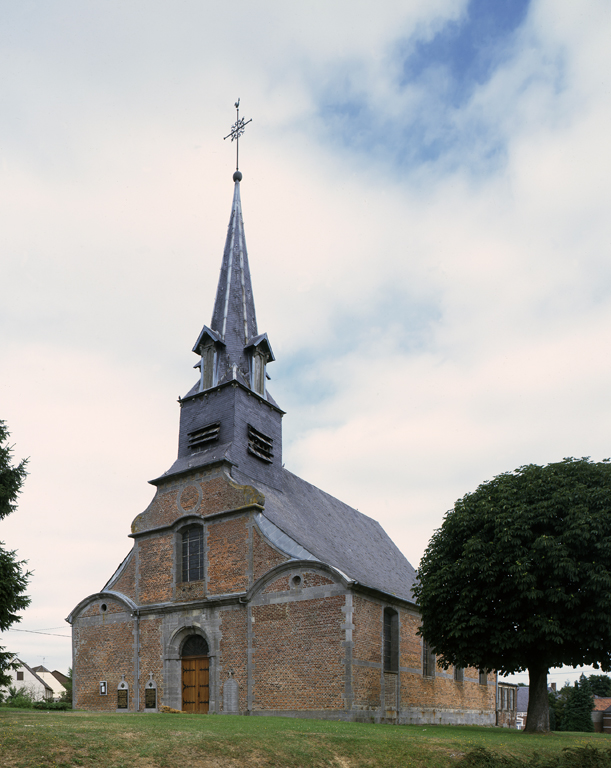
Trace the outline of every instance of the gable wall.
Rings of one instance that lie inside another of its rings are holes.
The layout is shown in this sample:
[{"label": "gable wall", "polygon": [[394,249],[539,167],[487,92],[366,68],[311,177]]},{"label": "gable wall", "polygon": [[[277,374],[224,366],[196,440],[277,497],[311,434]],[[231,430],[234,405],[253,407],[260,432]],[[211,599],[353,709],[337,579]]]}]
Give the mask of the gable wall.
[{"label": "gable wall", "polygon": [[[110,599],[94,601],[82,612],[73,624],[73,684],[75,708],[100,710],[114,712],[117,705],[116,690],[124,673],[132,695],[134,683],[134,621],[130,613],[121,602]],[[99,694],[99,683],[103,680],[107,681],[107,695],[103,696]],[[107,612],[102,612],[100,608],[101,603],[107,604]]]},{"label": "gable wall", "polygon": [[343,710],[345,705],[346,650],[345,643],[346,589],[331,578],[301,564],[290,571],[267,584],[249,607],[252,651],[252,686],[251,705],[253,713],[289,713],[303,711]]}]

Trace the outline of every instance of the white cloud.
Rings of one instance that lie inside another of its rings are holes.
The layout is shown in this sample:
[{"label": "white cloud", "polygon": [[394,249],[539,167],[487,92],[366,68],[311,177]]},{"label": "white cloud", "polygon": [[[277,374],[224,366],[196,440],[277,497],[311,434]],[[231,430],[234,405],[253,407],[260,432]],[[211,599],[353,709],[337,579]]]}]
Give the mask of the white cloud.
[{"label": "white cloud", "polygon": [[[271,369],[273,394],[284,408],[286,466],[380,520],[414,564],[452,502],[493,475],[531,461],[542,463],[569,455],[607,457],[610,414],[608,217],[609,181],[608,9],[606,3],[535,3],[510,57],[452,118],[457,130],[439,161],[393,168],[393,149],[380,139],[372,152],[341,145],[322,119],[322,97],[339,96],[342,77],[375,112],[378,127],[397,126],[403,114],[438,109],[432,94],[399,88],[397,51],[407,39],[424,36],[464,12],[465,2],[386,3],[382,14],[371,4],[310,4],[88,3],[54,2],[39,17],[26,5],[5,15],[3,100],[12,106],[0,123],[4,136],[0,185],[3,289],[0,412],[12,431],[17,456],[32,455],[31,470],[18,512],[2,524],[2,535],[36,571],[23,628],[55,627],[81,597],[100,588],[129,549],[128,526],[153,495],[146,481],[165,470],[174,458],[179,414],[174,400],[192,385],[191,346],[204,321],[209,322],[230,205],[233,148],[222,140],[234,118],[231,106],[237,95],[252,123],[242,145],[244,215],[260,328],[268,332],[278,360]],[[6,635],[28,663],[39,663],[50,647],[33,635]],[[65,670],[70,657],[55,649],[45,664]],[[491,163],[486,154],[495,141],[502,148]],[[468,134],[484,125],[481,141]]]}]

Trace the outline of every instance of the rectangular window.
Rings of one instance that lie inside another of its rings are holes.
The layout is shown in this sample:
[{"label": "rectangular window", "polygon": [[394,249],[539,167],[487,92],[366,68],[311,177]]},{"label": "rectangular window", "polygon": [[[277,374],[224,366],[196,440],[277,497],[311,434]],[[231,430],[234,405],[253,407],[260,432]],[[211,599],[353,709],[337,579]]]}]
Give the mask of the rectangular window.
[{"label": "rectangular window", "polygon": [[182,582],[202,581],[204,577],[203,540],[203,527],[199,525],[195,525],[182,532]]},{"label": "rectangular window", "polygon": [[455,666],[454,669],[454,680],[457,682],[463,682],[464,680],[464,669],[461,667]]},{"label": "rectangular window", "polygon": [[265,395],[265,365],[266,361],[264,356],[259,352],[255,352],[253,356],[253,387],[254,391],[263,396]]},{"label": "rectangular window", "polygon": [[24,672],[22,671],[17,671],[16,676],[16,680],[19,681],[23,681],[24,679]]},{"label": "rectangular window", "polygon": [[436,663],[436,656],[428,644],[429,643],[423,642],[423,677],[435,677]]},{"label": "rectangular window", "polygon": [[488,684],[487,673],[486,671],[480,669],[479,674],[479,684],[482,685],[486,685]]},{"label": "rectangular window", "polygon": [[200,363],[201,367],[200,391],[208,389],[215,385],[215,366],[216,352],[213,344],[210,344],[201,350],[201,359]]},{"label": "rectangular window", "polygon": [[249,424],[248,427],[248,451],[264,461],[271,463],[273,460],[273,440],[262,433]]}]

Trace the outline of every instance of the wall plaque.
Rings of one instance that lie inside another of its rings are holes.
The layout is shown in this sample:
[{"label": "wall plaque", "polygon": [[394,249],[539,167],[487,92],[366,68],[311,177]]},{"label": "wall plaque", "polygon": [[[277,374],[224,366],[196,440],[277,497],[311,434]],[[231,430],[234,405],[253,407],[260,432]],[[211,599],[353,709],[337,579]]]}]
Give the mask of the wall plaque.
[{"label": "wall plaque", "polygon": [[124,689],[119,689],[117,692],[117,709],[128,709],[128,690]]},{"label": "wall plaque", "polygon": [[231,678],[224,683],[223,690],[223,710],[227,713],[237,713],[239,708],[239,686],[236,680]]},{"label": "wall plaque", "polygon": [[156,700],[156,688],[148,688],[148,686],[145,690],[145,708],[156,708],[157,705]]}]

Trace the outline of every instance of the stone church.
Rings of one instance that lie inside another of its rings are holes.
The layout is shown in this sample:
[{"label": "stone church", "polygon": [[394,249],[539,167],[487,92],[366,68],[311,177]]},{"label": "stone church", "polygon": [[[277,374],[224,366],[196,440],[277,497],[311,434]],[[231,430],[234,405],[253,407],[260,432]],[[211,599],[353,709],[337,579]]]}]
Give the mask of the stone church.
[{"label": "stone church", "polygon": [[131,524],[132,549],[102,590],[83,599],[66,620],[72,625],[74,707],[109,712],[154,712],[165,706],[188,712],[294,716],[407,723],[495,723],[497,676],[472,669],[442,670],[417,633],[420,618],[411,591],[416,572],[377,522],[286,470],[282,462],[282,411],[267,388],[267,367],[275,360],[270,341],[257,327],[240,200],[241,173],[236,170],[232,208],[211,324],[202,328],[192,350],[197,356],[197,382],[181,400],[178,457],[165,473],[151,481],[156,490],[150,505]]}]

